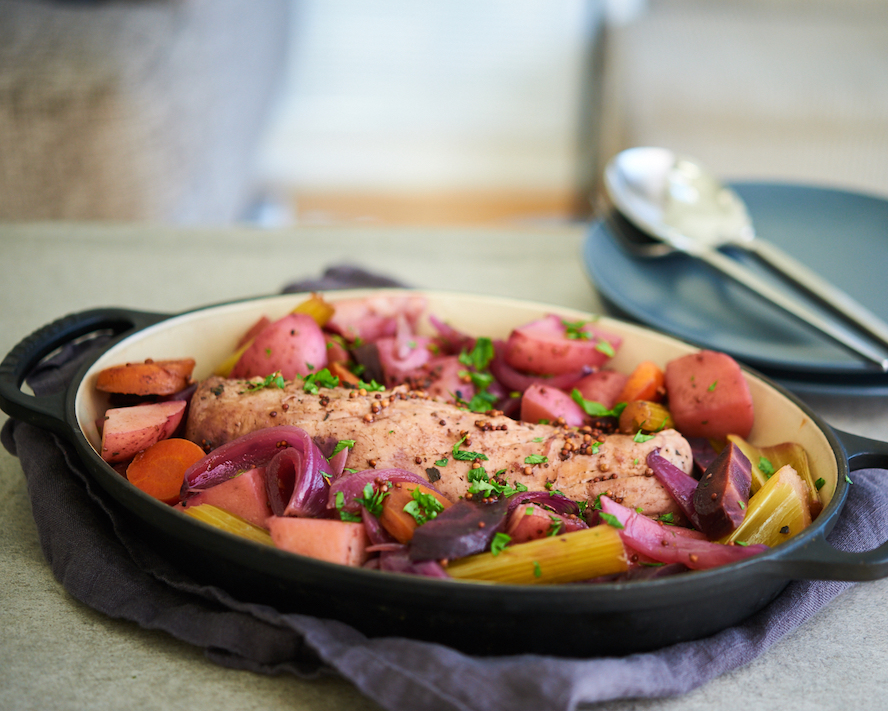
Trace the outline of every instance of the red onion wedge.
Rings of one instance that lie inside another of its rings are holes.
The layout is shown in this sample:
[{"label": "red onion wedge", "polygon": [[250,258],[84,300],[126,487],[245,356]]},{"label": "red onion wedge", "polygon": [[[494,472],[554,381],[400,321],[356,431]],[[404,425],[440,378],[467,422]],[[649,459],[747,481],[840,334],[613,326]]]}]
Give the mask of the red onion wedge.
[{"label": "red onion wedge", "polygon": [[738,561],[768,550],[768,546],[761,544],[747,545],[727,545],[694,538],[678,533],[679,528],[660,524],[621,505],[602,495],[600,499],[603,513],[613,516],[622,527],[619,531],[625,545],[662,563],[682,563],[692,569],[703,570]]}]

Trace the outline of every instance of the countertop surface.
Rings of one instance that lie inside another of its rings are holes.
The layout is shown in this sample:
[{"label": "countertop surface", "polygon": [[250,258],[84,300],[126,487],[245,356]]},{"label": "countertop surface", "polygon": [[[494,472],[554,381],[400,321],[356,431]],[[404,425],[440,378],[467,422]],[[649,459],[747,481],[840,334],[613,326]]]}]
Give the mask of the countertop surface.
[{"label": "countertop surface", "polygon": [[[523,298],[599,312],[604,309],[583,271],[579,253],[586,226],[519,226],[511,229],[305,228],[275,231],[80,224],[0,225],[0,351],[4,356],[27,334],[65,314],[95,307],[113,306],[172,313],[214,303],[275,293],[291,281],[320,275],[327,266],[346,263],[360,266],[416,286]],[[0,449],[0,576],[0,707],[7,709],[238,709],[373,709],[379,707],[335,675],[308,681],[288,676],[270,677],[218,667],[204,658],[200,650],[160,633],[100,615],[70,597],[52,575],[41,553],[19,461]],[[705,709],[882,709],[888,688],[888,581],[857,584],[752,663],[681,697],[609,702],[594,708],[670,711]],[[829,424],[857,434],[888,441],[888,405],[882,398],[813,396],[804,398]]]}]

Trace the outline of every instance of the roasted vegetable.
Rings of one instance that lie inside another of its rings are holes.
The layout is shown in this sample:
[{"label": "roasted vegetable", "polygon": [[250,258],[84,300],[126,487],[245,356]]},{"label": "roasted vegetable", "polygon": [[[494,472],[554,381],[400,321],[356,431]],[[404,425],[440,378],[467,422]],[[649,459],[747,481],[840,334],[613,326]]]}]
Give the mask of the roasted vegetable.
[{"label": "roasted vegetable", "polygon": [[505,547],[497,552],[484,553],[464,558],[450,564],[445,570],[454,578],[517,584],[550,584],[574,582],[626,571],[628,563],[623,544],[617,530],[606,524],[591,528]]},{"label": "roasted vegetable", "polygon": [[807,485],[808,503],[812,518],[816,518],[822,510],[823,504],[818,487],[811,472],[806,451],[800,444],[793,442],[786,442],[762,447],[753,445],[737,435],[729,435],[728,440],[735,443],[752,462],[752,493],[757,492],[774,473],[785,465],[790,465]]},{"label": "roasted vegetable", "polygon": [[694,493],[693,503],[700,529],[711,539],[716,539],[727,535],[743,522],[749,497],[751,477],[750,473],[751,465],[745,454],[733,443],[729,443],[707,469],[701,478]]},{"label": "roasted vegetable", "polygon": [[191,506],[182,509],[184,513],[203,522],[228,532],[254,541],[262,544],[272,546],[273,544],[270,534],[265,530],[248,522],[240,517],[209,504],[202,504],[197,506]]},{"label": "roasted vegetable", "polygon": [[641,400],[634,400],[627,403],[619,418],[619,430],[626,434],[635,434],[640,431],[647,433],[657,432],[666,429],[673,429],[675,424],[669,411],[662,405],[656,402]]},{"label": "roasted vegetable", "polygon": [[727,354],[704,350],[671,361],[666,365],[665,380],[670,409],[677,428],[686,436],[696,436],[723,439],[730,433],[748,437],[753,425],[754,417],[753,400],[747,383],[737,362]]},{"label": "roasted vegetable", "polygon": [[810,524],[812,519],[808,504],[808,494],[806,485],[791,466],[785,465],[772,476],[759,491],[750,498],[744,522],[730,534],[723,538],[722,542],[741,542],[749,544],[763,543],[770,546],[777,545],[804,530]]},{"label": "roasted vegetable", "polygon": [[141,396],[156,395],[164,396],[175,394],[188,386],[195,364],[194,359],[186,359],[155,361],[149,359],[141,363],[129,363],[104,369],[97,374],[96,389],[106,392]]}]

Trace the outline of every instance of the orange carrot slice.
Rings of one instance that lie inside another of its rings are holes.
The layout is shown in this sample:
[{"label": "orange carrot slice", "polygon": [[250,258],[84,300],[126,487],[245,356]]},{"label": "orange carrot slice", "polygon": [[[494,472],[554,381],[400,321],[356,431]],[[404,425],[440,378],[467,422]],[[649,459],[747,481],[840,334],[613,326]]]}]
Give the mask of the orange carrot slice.
[{"label": "orange carrot slice", "polygon": [[165,503],[172,504],[178,503],[185,473],[188,468],[206,455],[203,449],[192,441],[176,438],[170,438],[158,442],[136,455],[126,471],[127,479],[136,487]]},{"label": "orange carrot slice", "polygon": [[637,400],[642,400],[654,402],[662,401],[665,391],[665,378],[663,370],[653,362],[643,361],[636,366],[635,370],[631,373],[616,402],[631,402]]},{"label": "orange carrot slice", "polygon": [[195,365],[195,359],[185,359],[154,361],[149,359],[142,363],[132,363],[110,367],[99,372],[96,383],[97,389],[107,392],[142,396],[147,395],[171,395],[186,388]]}]

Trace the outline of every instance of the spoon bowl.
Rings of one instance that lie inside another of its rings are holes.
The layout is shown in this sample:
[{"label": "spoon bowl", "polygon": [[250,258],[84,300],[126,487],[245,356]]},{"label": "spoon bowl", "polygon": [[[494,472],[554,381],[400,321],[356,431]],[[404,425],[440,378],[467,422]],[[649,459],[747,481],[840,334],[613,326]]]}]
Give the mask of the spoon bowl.
[{"label": "spoon bowl", "polygon": [[[652,240],[643,240],[620,228],[619,219],[612,220],[614,232],[634,255],[650,257],[661,257],[678,251],[700,259],[857,354],[877,370],[888,373],[888,325],[848,295],[772,244],[756,236],[752,221],[742,199],[694,160],[663,148],[637,147],[621,152],[610,161],[604,172],[605,192],[620,216]],[[778,275],[843,321],[839,322],[814,309],[775,281],[763,279],[723,251],[723,247],[742,249],[756,256]]]}]

